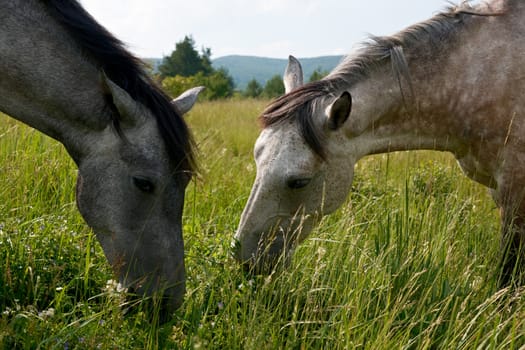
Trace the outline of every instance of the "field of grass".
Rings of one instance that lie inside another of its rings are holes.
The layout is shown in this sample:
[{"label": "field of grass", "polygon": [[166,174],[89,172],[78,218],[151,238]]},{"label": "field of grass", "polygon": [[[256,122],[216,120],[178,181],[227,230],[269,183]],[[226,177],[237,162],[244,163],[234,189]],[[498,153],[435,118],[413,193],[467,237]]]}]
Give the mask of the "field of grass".
[{"label": "field of grass", "polygon": [[0,321],[0,346],[5,349],[400,349],[523,349],[525,345],[525,294],[523,290],[497,289],[495,280],[499,232],[498,213],[486,190],[463,176],[450,155],[431,152],[400,153],[367,158],[358,163],[353,189],[347,204],[323,221],[296,253],[292,266],[285,272],[266,277],[246,275],[230,257],[229,246],[255,175],[251,149],[259,130],[254,120],[266,102],[248,100],[199,103],[187,117],[200,148],[201,176],[188,187],[184,216],[184,229],[188,281],[186,301],[166,325],[151,324],[143,311],[123,316],[120,306],[123,297],[111,282],[113,275],[95,238],[76,210],[74,195],[76,168],[60,144],[0,114]]}]

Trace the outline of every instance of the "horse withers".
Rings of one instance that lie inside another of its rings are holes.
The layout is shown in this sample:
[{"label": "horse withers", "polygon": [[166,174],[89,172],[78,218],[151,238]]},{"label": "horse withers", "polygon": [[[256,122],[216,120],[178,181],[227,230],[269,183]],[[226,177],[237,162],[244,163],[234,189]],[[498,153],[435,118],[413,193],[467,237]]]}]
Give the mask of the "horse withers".
[{"label": "horse withers", "polygon": [[120,42],[95,21],[76,1],[0,0],[0,110],[61,142],[78,166],[77,203],[82,216],[92,228],[121,284],[136,294],[152,296],[162,305],[162,315],[168,315],[181,304],[185,291],[184,249],[181,224],[185,189],[192,176],[194,168],[194,145],[188,128],[182,117],[192,106],[200,89],[192,90],[172,102],[150,79],[141,62],[129,53]]},{"label": "horse withers", "polygon": [[495,0],[474,6],[464,3],[389,37],[374,37],[354,54],[348,57],[321,81],[301,85],[299,62],[291,58],[285,76],[286,94],[269,105],[259,118],[263,129],[253,149],[258,172],[233,242],[236,258],[251,269],[264,272],[270,271],[280,259],[288,261],[294,249],[310,232],[320,217],[333,211],[343,203],[351,187],[354,165],[362,156],[393,151],[424,149],[452,152],[467,176],[490,188],[495,201],[502,211],[502,246],[501,283],[505,284],[520,274],[514,274],[516,269],[523,269],[525,233],[525,61],[522,54],[525,47],[525,2],[516,0]]}]

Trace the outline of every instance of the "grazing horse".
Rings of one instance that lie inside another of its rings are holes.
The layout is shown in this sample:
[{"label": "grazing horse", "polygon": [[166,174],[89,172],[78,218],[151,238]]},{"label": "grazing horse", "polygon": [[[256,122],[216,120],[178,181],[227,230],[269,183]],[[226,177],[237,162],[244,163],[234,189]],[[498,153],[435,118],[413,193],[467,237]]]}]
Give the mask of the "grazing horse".
[{"label": "grazing horse", "polygon": [[185,290],[185,277],[183,243],[181,223],[185,189],[192,176],[194,167],[194,145],[188,128],[181,116],[192,107],[200,88],[193,89],[177,100],[171,101],[149,78],[141,62],[127,51],[121,43],[99,24],[75,0],[0,0],[0,111],[60,141],[78,166],[77,205],[83,217],[95,233],[109,262],[123,285],[138,294],[152,296],[161,301],[163,315],[171,312],[181,304]]},{"label": "grazing horse", "polygon": [[447,151],[454,154],[466,175],[489,188],[502,213],[502,261],[500,281],[505,284],[518,275],[513,272],[523,266],[525,235],[525,80],[525,0],[494,0],[483,4],[452,7],[428,20],[410,27],[390,37],[375,37],[341,63],[323,80],[302,85],[302,72],[298,62],[291,57],[285,76],[286,94],[269,105],[259,118],[263,129],[255,144],[254,153],[257,169],[256,178],[233,242],[236,259],[249,267],[264,272],[274,267],[278,260],[288,261],[297,244],[303,241],[321,216],[332,212],[342,204],[350,190],[355,164],[363,156],[394,151],[425,149]]}]

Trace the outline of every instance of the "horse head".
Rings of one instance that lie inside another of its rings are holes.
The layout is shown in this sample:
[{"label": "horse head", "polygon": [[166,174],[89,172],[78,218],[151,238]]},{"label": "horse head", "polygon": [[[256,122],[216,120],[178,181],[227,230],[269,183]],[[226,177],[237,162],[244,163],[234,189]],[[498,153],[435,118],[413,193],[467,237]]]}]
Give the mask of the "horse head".
[{"label": "horse head", "polygon": [[[261,272],[269,272],[279,262],[287,263],[294,249],[311,231],[320,217],[335,210],[345,199],[351,185],[354,164],[338,145],[342,138],[341,127],[347,119],[351,111],[352,101],[347,91],[337,96],[322,97],[309,102],[300,100],[309,94],[316,95],[315,86],[308,84],[302,87],[302,70],[298,61],[291,56],[284,77],[286,94],[275,102],[260,116],[264,127],[255,144],[254,151],[257,173],[248,201],[242,214],[233,244],[236,258],[248,267]],[[325,150],[313,149],[304,138],[305,133],[323,142]],[[279,118],[277,122],[267,121],[273,118]]]},{"label": "horse head", "polygon": [[[130,97],[128,93],[103,75],[103,85],[117,116],[118,129],[112,122],[104,130],[87,132],[81,145],[91,145],[73,155],[79,167],[77,186],[77,205],[85,220],[95,233],[109,262],[117,275],[121,284],[136,295],[161,296],[162,311],[168,313],[176,309],[182,302],[185,291],[184,247],[182,233],[182,217],[185,189],[191,178],[191,172],[181,170],[181,164],[175,164],[162,139],[158,125],[150,110]],[[195,102],[201,87],[190,90],[171,102],[181,115],[188,112]]]}]

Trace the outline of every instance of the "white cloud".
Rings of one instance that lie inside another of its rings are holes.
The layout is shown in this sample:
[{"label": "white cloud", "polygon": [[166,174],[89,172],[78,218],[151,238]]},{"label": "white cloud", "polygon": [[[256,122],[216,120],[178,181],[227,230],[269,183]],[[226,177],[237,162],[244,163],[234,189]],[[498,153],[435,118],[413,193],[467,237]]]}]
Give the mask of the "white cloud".
[{"label": "white cloud", "polygon": [[319,0],[267,0],[247,1],[239,0],[236,2],[244,4],[249,3],[249,7],[250,7],[258,13],[273,14],[291,13],[290,14],[298,13],[302,16],[312,14],[319,5],[327,1]]},{"label": "white cloud", "polygon": [[446,5],[446,0],[428,0],[424,1],[404,0],[393,1],[387,0],[348,1],[336,0],[223,0],[219,1],[205,0],[82,0],[82,4],[92,13],[97,20],[122,40],[129,44],[131,49],[140,56],[157,57],[169,54],[174,48],[175,43],[181,41],[185,35],[193,35],[198,47],[210,47],[214,57],[230,54],[245,54],[286,58],[289,52],[302,57],[308,57],[339,53],[347,53],[356,43],[364,39],[366,33],[381,34],[389,34],[417,21],[428,17]]}]

